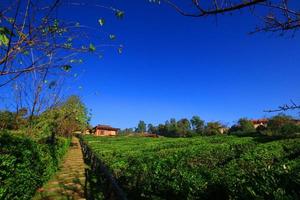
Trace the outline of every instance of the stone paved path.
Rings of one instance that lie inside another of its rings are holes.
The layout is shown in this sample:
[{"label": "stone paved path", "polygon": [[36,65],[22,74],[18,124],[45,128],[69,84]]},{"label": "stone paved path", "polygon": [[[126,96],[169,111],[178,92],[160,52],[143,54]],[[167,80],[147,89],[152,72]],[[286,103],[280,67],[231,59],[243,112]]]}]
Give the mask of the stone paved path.
[{"label": "stone paved path", "polygon": [[78,138],[73,137],[72,141],[71,146],[65,157],[60,169],[54,177],[47,184],[42,187],[44,188],[39,189],[33,200],[38,200],[42,199],[47,200],[68,199],[75,200],[81,200],[85,199],[85,180],[86,182],[85,173],[86,166],[84,163],[83,156]]}]

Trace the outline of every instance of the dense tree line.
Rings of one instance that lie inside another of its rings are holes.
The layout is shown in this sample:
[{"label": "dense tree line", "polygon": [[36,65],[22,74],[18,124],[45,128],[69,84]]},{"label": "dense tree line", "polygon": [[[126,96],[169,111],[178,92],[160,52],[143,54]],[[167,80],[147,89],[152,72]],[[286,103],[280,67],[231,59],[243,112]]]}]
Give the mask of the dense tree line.
[{"label": "dense tree line", "polygon": [[25,125],[27,120],[26,121],[27,109],[25,108],[23,108],[16,112],[12,112],[7,110],[0,110],[0,130],[8,129],[9,130],[16,130]]},{"label": "dense tree line", "polygon": [[0,130],[5,130],[18,131],[30,136],[39,138],[44,137],[51,136],[53,141],[56,135],[67,136],[73,132],[77,130],[84,130],[88,125],[89,118],[87,110],[85,106],[82,102],[78,96],[71,96],[60,103],[56,106],[48,109],[39,115],[35,115],[32,117],[27,112],[26,108],[21,109],[17,112],[14,112],[7,110],[0,111]]},{"label": "dense tree line", "polygon": [[149,133],[155,133],[159,135],[173,137],[187,137],[201,135],[210,135],[221,134],[223,133],[222,129],[226,127],[221,123],[216,121],[217,122],[209,122],[207,123],[198,116],[193,116],[191,119],[183,118],[177,121],[175,118],[171,118],[171,119],[166,121],[165,124],[159,124],[158,126],[148,125],[149,129],[148,130]]},{"label": "dense tree line", "polygon": [[283,114],[279,114],[267,119],[266,118],[267,123],[262,125],[255,126],[254,121],[246,118],[239,119],[237,123],[230,127],[230,128],[217,121],[211,122],[206,122],[198,116],[193,116],[191,119],[183,118],[179,120],[172,118],[168,120],[163,124],[159,124],[156,126],[151,123],[147,124],[142,120],[140,120],[136,128],[127,128],[119,132],[121,134],[144,133],[156,134],[162,136],[173,137],[183,137],[200,136],[204,136],[224,134],[245,136],[252,135],[250,136],[258,135],[274,136],[283,135],[289,135],[293,134],[300,133],[300,121],[290,116]]},{"label": "dense tree line", "polygon": [[255,127],[252,121],[246,118],[241,118],[236,125],[234,125],[230,128],[228,132],[229,134],[238,135],[254,135],[279,136],[283,136],[300,133],[300,121],[290,116],[283,114],[279,114],[267,119],[267,124]]},{"label": "dense tree line", "polygon": [[179,120],[172,118],[168,120],[163,124],[159,124],[156,126],[150,123],[151,124],[146,124],[145,122],[141,120],[138,124],[136,128],[127,128],[123,130],[120,132],[121,134],[136,133],[148,133],[171,137],[188,137],[198,135],[209,135],[222,134],[226,128],[222,123],[218,122],[209,122],[207,123],[198,116],[193,116],[191,119],[183,118]]}]

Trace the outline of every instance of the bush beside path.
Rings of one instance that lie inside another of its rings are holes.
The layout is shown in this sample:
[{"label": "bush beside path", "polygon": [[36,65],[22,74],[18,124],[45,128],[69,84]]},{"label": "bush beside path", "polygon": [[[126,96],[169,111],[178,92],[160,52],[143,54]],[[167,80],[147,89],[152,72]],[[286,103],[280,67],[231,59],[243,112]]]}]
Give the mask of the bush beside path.
[{"label": "bush beside path", "polygon": [[60,199],[85,199],[85,187],[86,183],[85,172],[86,166],[84,162],[80,144],[78,138],[74,137],[73,136],[71,146],[65,157],[60,169],[54,177],[50,181],[37,191],[36,196],[35,194],[34,200],[45,199],[53,200]]}]

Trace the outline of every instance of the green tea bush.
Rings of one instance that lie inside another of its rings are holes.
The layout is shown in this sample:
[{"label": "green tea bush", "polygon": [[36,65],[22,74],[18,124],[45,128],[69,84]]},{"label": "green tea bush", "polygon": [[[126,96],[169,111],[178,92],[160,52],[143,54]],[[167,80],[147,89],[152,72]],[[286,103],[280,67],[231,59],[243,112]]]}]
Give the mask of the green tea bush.
[{"label": "green tea bush", "polygon": [[244,199],[299,199],[300,195],[298,189],[300,185],[299,176],[292,176],[300,173],[299,169],[300,165],[299,160],[300,150],[299,139],[297,140],[285,140],[266,143],[257,145],[255,149],[246,153],[239,159],[233,160],[228,164],[224,170],[226,175],[223,178],[233,198],[237,198],[238,197]]},{"label": "green tea bush", "polygon": [[70,140],[65,138],[58,138],[56,145],[50,145],[42,141],[37,142],[29,138],[17,136],[7,133],[1,133],[0,136],[0,199],[10,200],[13,199],[31,199],[37,189],[52,176],[55,171],[57,170],[59,162],[67,150],[70,142]]},{"label": "green tea bush", "polygon": [[223,136],[217,136],[186,138],[152,138],[130,137],[101,138],[97,137],[87,136],[82,139],[90,147],[92,151],[109,169],[119,184],[126,193],[129,199],[299,199],[300,177],[300,138],[286,139],[262,143],[251,137]]}]

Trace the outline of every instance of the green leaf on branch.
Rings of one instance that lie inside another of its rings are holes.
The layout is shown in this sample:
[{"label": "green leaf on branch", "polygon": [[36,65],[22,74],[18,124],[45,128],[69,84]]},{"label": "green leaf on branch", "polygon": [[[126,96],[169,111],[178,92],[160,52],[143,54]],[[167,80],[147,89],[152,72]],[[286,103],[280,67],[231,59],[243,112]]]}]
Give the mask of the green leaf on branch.
[{"label": "green leaf on branch", "polygon": [[102,26],[105,24],[105,20],[102,18],[98,20],[98,21],[101,27]]},{"label": "green leaf on branch", "polygon": [[11,32],[8,28],[4,27],[0,27],[0,34],[2,34],[9,35]]},{"label": "green leaf on branch", "polygon": [[2,34],[0,34],[0,45],[1,47],[4,43],[5,46],[8,46],[9,40],[6,35]]},{"label": "green leaf on branch", "polygon": [[29,51],[26,50],[24,51],[23,52],[24,55],[29,55]]},{"label": "green leaf on branch", "polygon": [[123,19],[125,13],[124,12],[124,11],[117,10],[115,14],[115,16],[119,19]]},{"label": "green leaf on branch", "polygon": [[72,48],[72,43],[64,43],[64,47],[69,49]]},{"label": "green leaf on branch", "polygon": [[111,40],[115,40],[116,38],[117,37],[113,34],[110,34],[109,37]]},{"label": "green leaf on branch", "polygon": [[96,51],[96,46],[95,48],[94,44],[90,43],[89,47],[89,51],[93,52]]},{"label": "green leaf on branch", "polygon": [[118,53],[121,54],[122,54],[123,50],[123,47],[119,47],[118,49]]},{"label": "green leaf on branch", "polygon": [[[5,46],[8,46],[9,41],[8,37],[11,33],[11,32],[8,28],[4,27],[0,27],[0,45],[1,47],[4,43]],[[12,34],[13,36],[15,35],[13,34]]]},{"label": "green leaf on branch", "polygon": [[8,18],[8,22],[12,24],[13,24],[15,20],[13,19],[15,18]]},{"label": "green leaf on branch", "polygon": [[62,65],[62,69],[67,72],[69,72],[71,70],[72,66],[68,65],[64,65],[63,67]]}]

